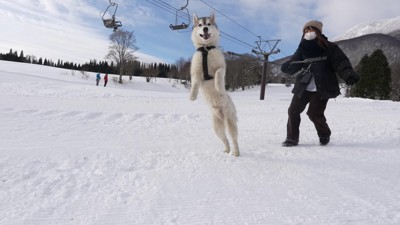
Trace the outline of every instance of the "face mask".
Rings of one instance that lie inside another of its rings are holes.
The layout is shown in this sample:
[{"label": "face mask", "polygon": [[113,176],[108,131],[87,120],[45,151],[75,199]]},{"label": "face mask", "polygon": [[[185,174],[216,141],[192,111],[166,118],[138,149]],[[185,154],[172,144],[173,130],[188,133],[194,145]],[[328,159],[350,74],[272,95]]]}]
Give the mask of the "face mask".
[{"label": "face mask", "polygon": [[316,37],[316,33],[313,31],[305,33],[304,38],[304,39],[309,40],[314,40]]}]

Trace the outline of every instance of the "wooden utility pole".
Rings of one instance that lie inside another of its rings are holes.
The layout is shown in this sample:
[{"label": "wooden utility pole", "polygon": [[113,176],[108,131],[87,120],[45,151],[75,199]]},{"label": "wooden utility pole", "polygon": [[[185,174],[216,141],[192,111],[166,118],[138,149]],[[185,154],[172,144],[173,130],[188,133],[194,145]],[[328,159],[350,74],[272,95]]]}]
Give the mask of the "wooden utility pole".
[{"label": "wooden utility pole", "polygon": [[[253,49],[252,52],[259,55],[263,55],[263,67],[261,83],[260,98],[260,100],[264,100],[266,83],[267,75],[266,77],[267,71],[267,67],[269,55],[278,53],[281,51],[279,50],[280,49],[274,50],[276,47],[280,40],[281,39],[275,40],[265,40],[267,41],[261,40],[261,36],[260,39],[259,41],[256,41],[256,42],[258,49],[258,50]],[[270,45],[270,42],[276,42],[269,52],[266,52],[263,50],[262,43]]]}]

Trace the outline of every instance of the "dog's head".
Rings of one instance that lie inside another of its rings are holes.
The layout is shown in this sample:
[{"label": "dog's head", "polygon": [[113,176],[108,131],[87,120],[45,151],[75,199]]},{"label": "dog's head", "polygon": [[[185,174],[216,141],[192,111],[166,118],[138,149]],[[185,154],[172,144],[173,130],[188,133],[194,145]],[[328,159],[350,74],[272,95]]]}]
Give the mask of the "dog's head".
[{"label": "dog's head", "polygon": [[213,13],[208,17],[204,17],[198,18],[196,14],[194,14],[193,19],[193,21],[192,40],[196,48],[203,46],[216,46],[218,45],[219,37],[219,32],[215,19],[215,14]]}]

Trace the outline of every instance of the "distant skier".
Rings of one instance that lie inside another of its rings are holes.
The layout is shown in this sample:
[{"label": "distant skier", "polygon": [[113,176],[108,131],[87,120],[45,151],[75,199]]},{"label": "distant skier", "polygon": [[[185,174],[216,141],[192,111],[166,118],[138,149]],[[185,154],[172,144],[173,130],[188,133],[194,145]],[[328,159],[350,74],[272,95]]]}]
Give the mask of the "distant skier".
[{"label": "distant skier", "polygon": [[100,73],[99,72],[96,76],[96,86],[98,86],[101,79]]},{"label": "distant skier", "polygon": [[108,74],[105,74],[104,79],[104,86],[105,88],[108,82]]}]

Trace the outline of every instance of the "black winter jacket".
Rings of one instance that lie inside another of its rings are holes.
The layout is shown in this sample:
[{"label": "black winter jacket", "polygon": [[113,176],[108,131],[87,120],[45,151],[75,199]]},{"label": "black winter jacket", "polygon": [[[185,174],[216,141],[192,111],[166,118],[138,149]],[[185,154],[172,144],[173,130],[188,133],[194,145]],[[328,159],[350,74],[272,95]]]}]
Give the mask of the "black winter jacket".
[{"label": "black winter jacket", "polygon": [[[323,61],[313,62],[310,68],[310,70],[313,74],[317,90],[317,94],[323,99],[335,98],[340,94],[340,90],[336,74],[340,75],[340,78],[346,81],[350,79],[357,81],[359,80],[359,76],[355,73],[351,64],[348,58],[340,48],[335,44],[328,41],[328,47],[319,51],[315,51],[311,55],[304,47],[301,43],[296,51],[292,56],[290,60],[282,64],[281,68],[282,72],[292,75],[299,71],[300,69],[308,67],[309,63],[291,64],[292,61],[301,61],[308,58],[321,57],[327,56],[327,59]],[[300,83],[300,77],[296,77],[296,81],[292,93],[300,97],[306,88],[307,84]],[[309,41],[302,40],[306,42],[311,42]]]}]

